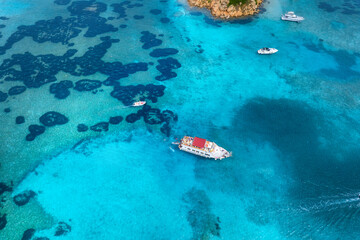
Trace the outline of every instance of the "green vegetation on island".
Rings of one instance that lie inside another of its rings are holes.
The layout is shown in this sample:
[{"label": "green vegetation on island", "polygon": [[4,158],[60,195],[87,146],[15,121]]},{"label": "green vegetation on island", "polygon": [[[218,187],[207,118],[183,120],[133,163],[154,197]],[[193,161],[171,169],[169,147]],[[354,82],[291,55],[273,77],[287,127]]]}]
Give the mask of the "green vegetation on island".
[{"label": "green vegetation on island", "polygon": [[241,4],[239,3],[244,4],[248,3],[248,0],[230,0],[228,5],[231,6],[229,5],[234,5],[235,6]]}]

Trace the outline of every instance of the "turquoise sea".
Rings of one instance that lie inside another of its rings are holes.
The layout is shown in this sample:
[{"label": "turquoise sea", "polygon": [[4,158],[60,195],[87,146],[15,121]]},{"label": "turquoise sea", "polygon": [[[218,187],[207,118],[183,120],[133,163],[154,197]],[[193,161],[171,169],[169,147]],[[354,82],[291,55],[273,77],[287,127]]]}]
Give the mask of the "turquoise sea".
[{"label": "turquoise sea", "polygon": [[[214,20],[206,10],[189,7],[186,0],[104,0],[94,1],[58,0],[2,0],[0,6],[0,240],[43,240],[184,239],[321,239],[360,239],[360,33],[360,0],[276,0],[264,1],[260,13],[253,17],[229,21]],[[233,152],[233,157],[218,161],[201,158],[178,150],[171,142],[185,135],[206,138]],[[306,19],[302,23],[282,22],[280,17],[285,11],[293,11]],[[276,54],[262,57],[255,52],[262,47],[274,47],[280,51]],[[140,99],[148,102],[141,108],[127,107]]]}]

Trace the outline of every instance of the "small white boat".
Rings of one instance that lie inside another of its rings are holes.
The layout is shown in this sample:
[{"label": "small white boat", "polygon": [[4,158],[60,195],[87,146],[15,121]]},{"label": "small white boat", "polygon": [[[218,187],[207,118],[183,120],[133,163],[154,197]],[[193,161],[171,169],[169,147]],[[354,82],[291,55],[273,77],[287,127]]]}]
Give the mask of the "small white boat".
[{"label": "small white boat", "polygon": [[290,11],[286,13],[281,16],[281,18],[284,22],[285,21],[300,22],[304,20],[304,17],[299,16],[295,15],[296,14],[292,11]]},{"label": "small white boat", "polygon": [[259,53],[257,54],[266,55],[273,54],[277,52],[278,52],[278,50],[274,48],[270,48],[264,47],[266,48],[262,48],[257,51]]},{"label": "small white boat", "polygon": [[139,102],[135,102],[130,106],[137,107],[142,106],[146,104],[146,101],[137,101]]}]

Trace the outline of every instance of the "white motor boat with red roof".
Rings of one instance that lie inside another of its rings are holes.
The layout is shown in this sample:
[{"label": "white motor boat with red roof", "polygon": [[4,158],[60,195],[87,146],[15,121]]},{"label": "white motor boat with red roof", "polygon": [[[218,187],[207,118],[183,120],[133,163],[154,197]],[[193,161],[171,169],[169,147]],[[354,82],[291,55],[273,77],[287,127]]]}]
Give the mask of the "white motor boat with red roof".
[{"label": "white motor boat with red roof", "polygon": [[146,104],[146,101],[137,101],[139,102],[135,102],[130,106],[137,107],[142,106]]},{"label": "white motor boat with red roof", "polygon": [[184,136],[181,140],[178,146],[180,150],[184,151],[200,156],[207,158],[212,158],[216,160],[220,159],[219,160],[232,156],[232,153],[219,146],[214,142],[211,142],[205,139],[197,137],[194,137]]}]

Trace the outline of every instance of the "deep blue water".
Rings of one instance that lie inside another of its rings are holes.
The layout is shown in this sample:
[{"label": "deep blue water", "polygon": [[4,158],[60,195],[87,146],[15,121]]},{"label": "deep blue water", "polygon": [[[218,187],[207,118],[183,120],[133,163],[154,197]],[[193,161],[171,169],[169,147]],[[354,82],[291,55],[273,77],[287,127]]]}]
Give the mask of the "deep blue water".
[{"label": "deep blue water", "polygon": [[[358,144],[360,137],[360,2],[355,0],[317,1],[276,0],[264,2],[262,12],[255,17],[226,22],[215,20],[204,10],[189,8],[185,1],[166,0],[132,1],[109,1],[39,0],[29,1],[0,2],[0,55],[1,59],[0,72],[0,183],[0,239],[17,239],[22,236],[53,239],[358,239],[360,232],[360,148]],[[170,142],[185,135],[198,136],[211,140],[233,152],[233,157],[219,161],[208,160],[179,151]],[[291,10],[306,18],[301,24],[280,21],[280,14]],[[280,49],[276,55],[258,56],[256,50],[265,46]],[[148,104],[142,108],[126,107],[137,100],[146,100]]]}]

